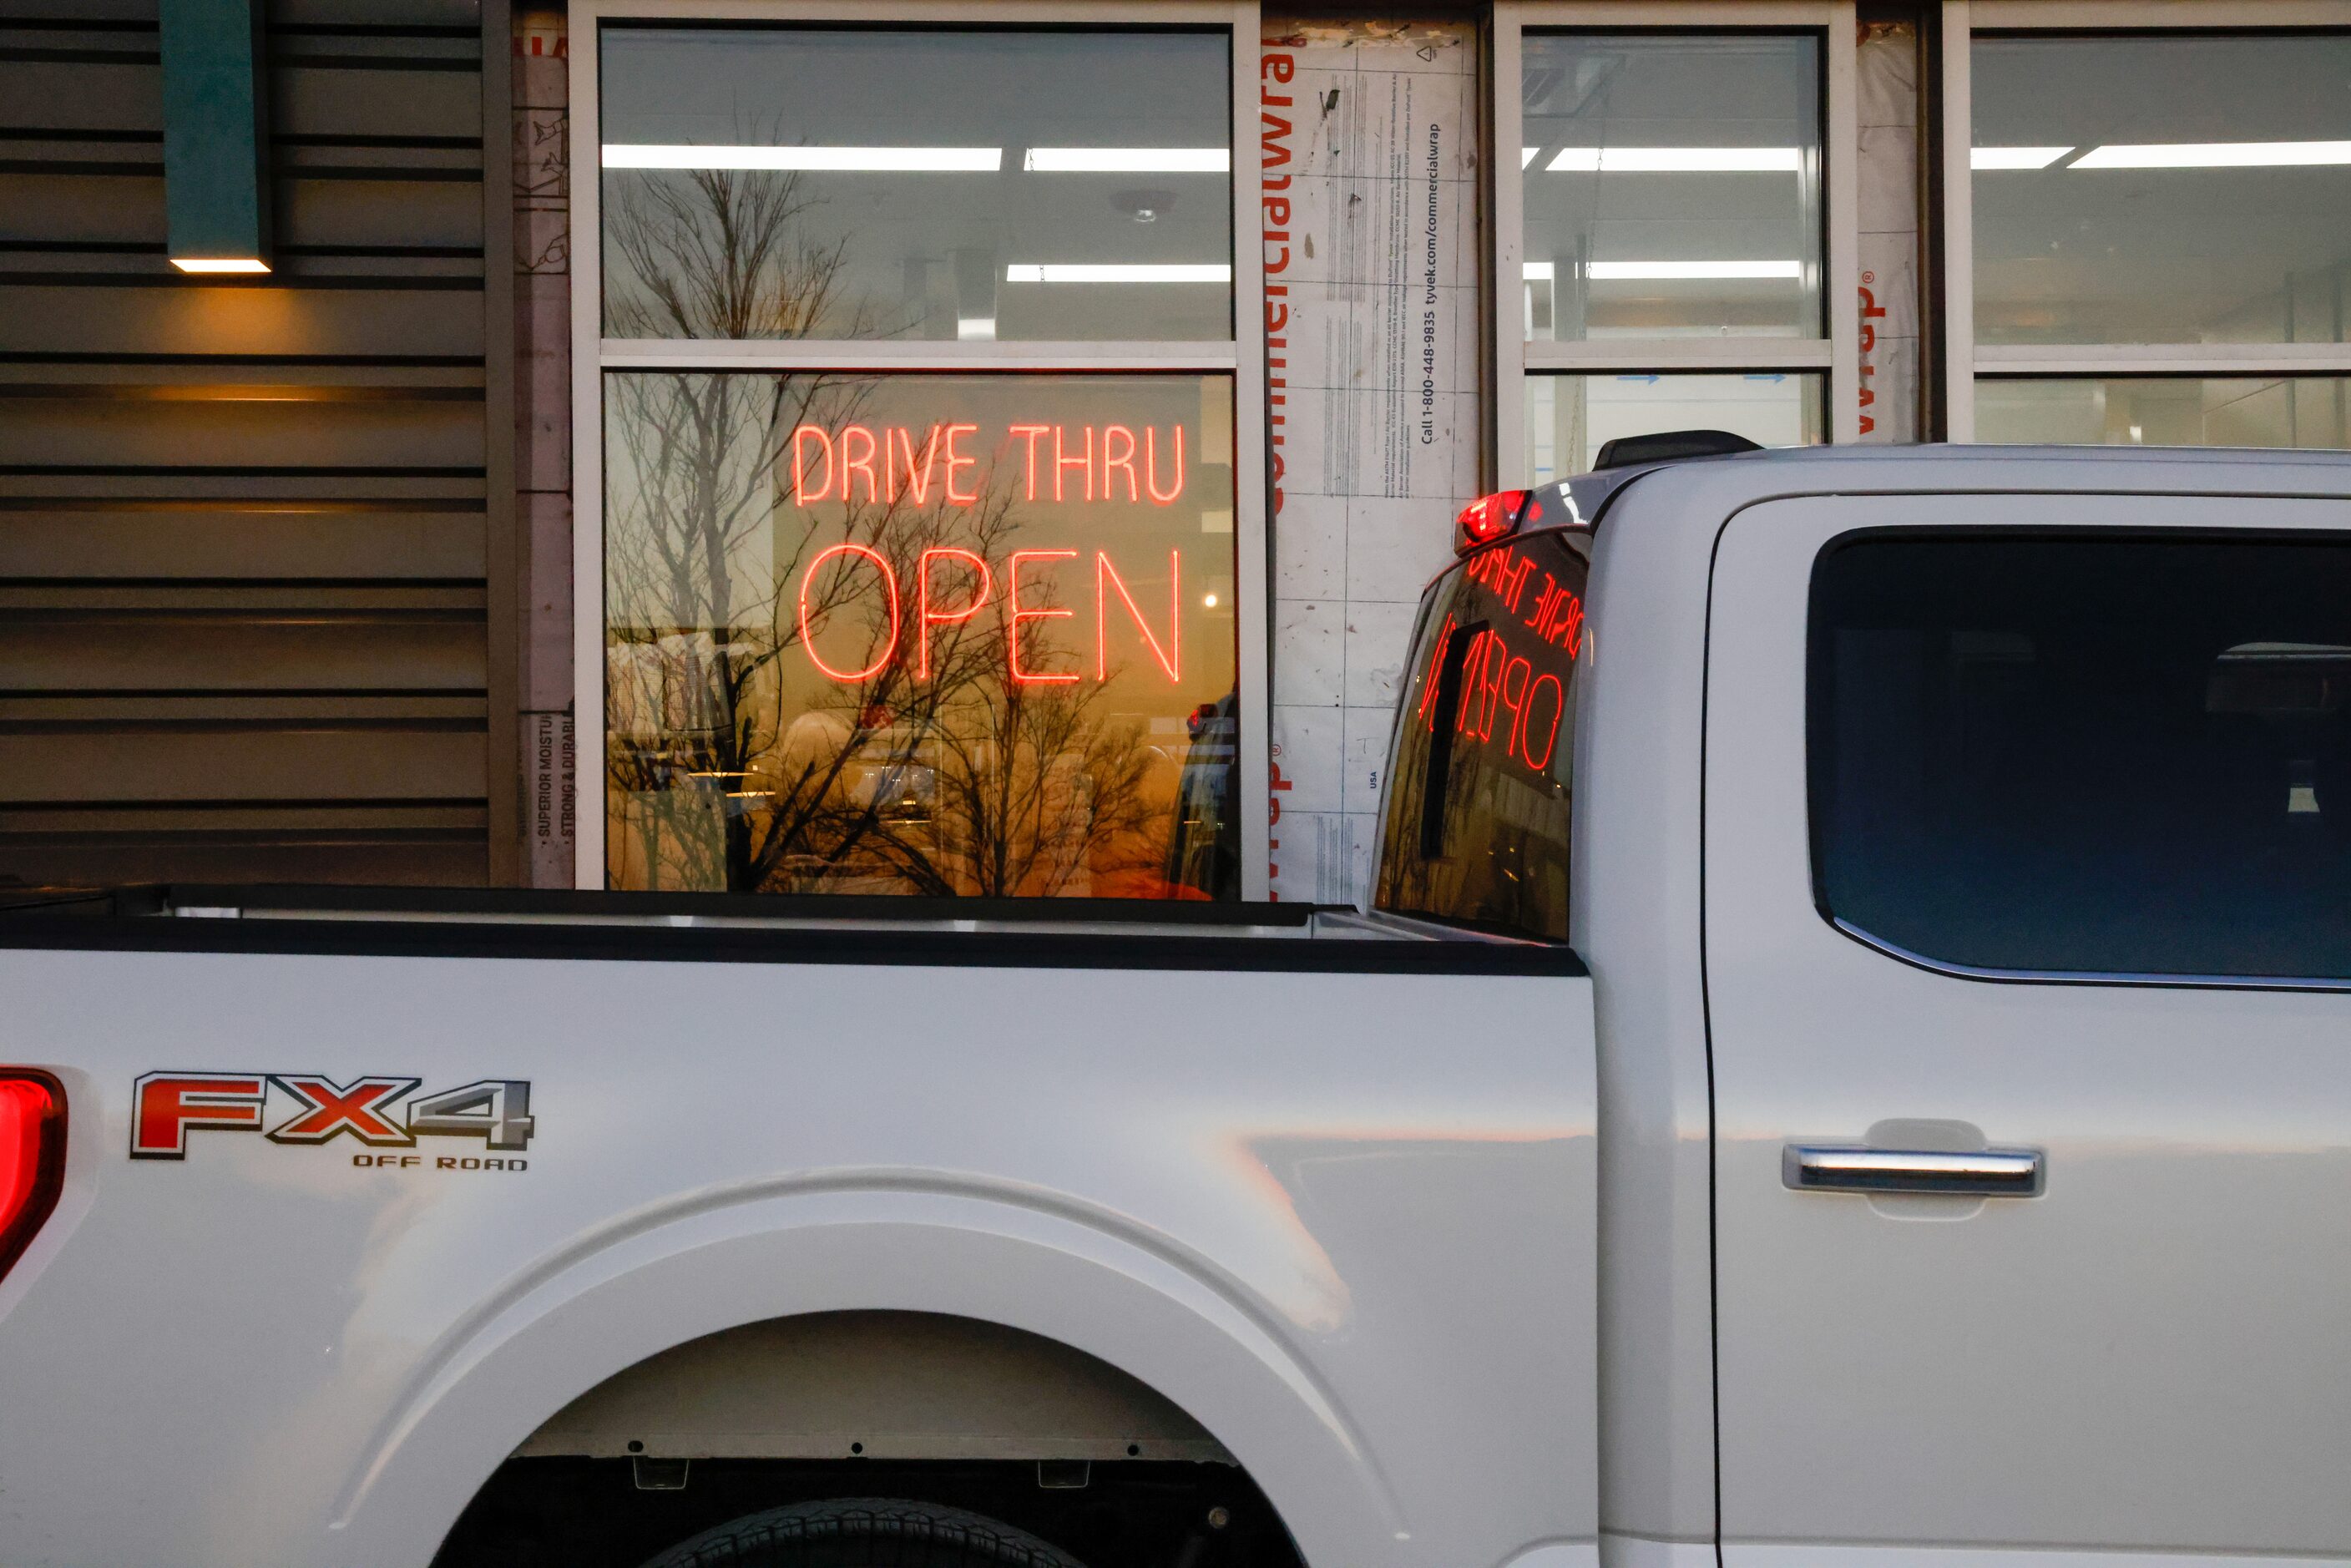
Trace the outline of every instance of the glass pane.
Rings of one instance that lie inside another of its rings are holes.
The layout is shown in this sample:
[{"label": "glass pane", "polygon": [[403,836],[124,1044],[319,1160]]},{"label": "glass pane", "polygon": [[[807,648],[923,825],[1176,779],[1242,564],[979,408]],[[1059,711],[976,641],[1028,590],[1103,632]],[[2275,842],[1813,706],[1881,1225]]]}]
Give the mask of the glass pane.
[{"label": "glass pane", "polygon": [[1523,53],[1524,312],[1529,339],[1562,340],[1659,335],[1808,337],[1821,335],[1820,43],[1813,37],[1527,35]]},{"label": "glass pane", "polygon": [[1392,747],[1376,902],[1378,907],[1561,940],[1567,938],[1572,777],[1580,655],[1589,638],[1584,614],[1588,534],[1550,532],[1484,549],[1454,568],[1424,599]]},{"label": "glass pane", "polygon": [[608,883],[622,888],[1017,896],[1236,897],[1233,410],[1228,378],[1178,375],[1064,377],[614,373],[606,378]]},{"label": "glass pane", "polygon": [[1823,904],[1836,918],[1908,952],[1991,969],[2351,977],[2351,546],[2345,543],[1981,537],[1865,540],[1829,550],[1816,567],[1811,601],[1813,856]]},{"label": "glass pane", "polygon": [[999,340],[1229,340],[1232,334],[1229,42],[1228,33],[954,31],[607,26],[602,33],[602,183],[606,335],[631,338]]},{"label": "glass pane", "polygon": [[2341,449],[2351,445],[2346,411],[2351,408],[2351,379],[2245,377],[1984,380],[1976,384],[1977,439],[1985,443],[2249,446]]},{"label": "glass pane", "polygon": [[1972,47],[1976,333],[1983,343],[2343,342],[2351,259],[2351,36],[2225,36],[1980,38]]},{"label": "glass pane", "polygon": [[1680,430],[1712,429],[1730,432],[1771,447],[1809,444],[1822,441],[1823,378],[1816,374],[1771,372],[1708,374],[1531,374],[1525,382],[1527,483],[1541,485],[1591,470],[1601,445],[1616,437]]}]

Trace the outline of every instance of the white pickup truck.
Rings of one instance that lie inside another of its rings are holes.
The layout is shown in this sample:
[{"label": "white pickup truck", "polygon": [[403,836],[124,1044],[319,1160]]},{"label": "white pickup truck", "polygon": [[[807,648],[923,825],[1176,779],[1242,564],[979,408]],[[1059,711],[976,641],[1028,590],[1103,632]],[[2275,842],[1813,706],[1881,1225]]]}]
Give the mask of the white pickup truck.
[{"label": "white pickup truck", "polygon": [[1404,676],[1372,907],[974,908],[958,920],[860,901],[183,889],[17,909],[0,936],[0,1563],[94,1565],[961,1565],[1383,1568],[2207,1568],[2351,1557],[2351,462],[2311,455],[1920,449],[1636,463],[1465,511],[1462,560],[1430,587]]}]

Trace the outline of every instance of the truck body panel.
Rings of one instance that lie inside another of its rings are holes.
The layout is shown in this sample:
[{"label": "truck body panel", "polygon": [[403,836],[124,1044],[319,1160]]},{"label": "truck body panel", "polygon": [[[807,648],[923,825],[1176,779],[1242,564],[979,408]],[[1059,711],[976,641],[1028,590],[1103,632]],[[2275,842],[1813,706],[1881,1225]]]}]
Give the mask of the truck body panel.
[{"label": "truck body panel", "polygon": [[[1057,1340],[1135,1376],[1197,1420],[1258,1479],[1311,1558],[1348,1563],[1497,1562],[1538,1542],[1592,1542],[1593,1113],[1588,983],[1541,949],[1518,973],[1379,974],[1381,941],[1236,944],[1362,956],[1349,970],[791,962],[789,936],[772,963],[23,949],[0,952],[15,1056],[55,1064],[76,1108],[66,1205],[0,1292],[0,1409],[37,1414],[0,1423],[0,1541],[10,1563],[426,1563],[482,1479],[550,1416],[601,1381],[669,1347],[741,1324],[819,1312],[894,1310],[977,1319]],[[137,1078],[185,1071],[418,1078],[424,1094],[487,1079],[528,1082],[529,1145],[495,1170],[482,1139],[420,1137],[413,1147],[277,1144],[262,1132],[190,1128],[183,1159],[127,1159]],[[173,920],[174,936],[263,923]],[[450,929],[494,954],[496,927]]]}]

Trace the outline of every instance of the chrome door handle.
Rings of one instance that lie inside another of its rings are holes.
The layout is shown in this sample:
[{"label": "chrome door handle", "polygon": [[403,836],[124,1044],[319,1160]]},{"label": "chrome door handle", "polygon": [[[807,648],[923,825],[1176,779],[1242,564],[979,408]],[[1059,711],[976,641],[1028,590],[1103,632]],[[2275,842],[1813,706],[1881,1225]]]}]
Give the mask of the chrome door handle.
[{"label": "chrome door handle", "polygon": [[1789,1145],[1782,1149],[1782,1185],[1793,1190],[1956,1195],[1983,1197],[2031,1197],[2042,1189],[2043,1163],[2040,1152],[2010,1150],[1962,1152],[1908,1151],[1845,1145]]}]

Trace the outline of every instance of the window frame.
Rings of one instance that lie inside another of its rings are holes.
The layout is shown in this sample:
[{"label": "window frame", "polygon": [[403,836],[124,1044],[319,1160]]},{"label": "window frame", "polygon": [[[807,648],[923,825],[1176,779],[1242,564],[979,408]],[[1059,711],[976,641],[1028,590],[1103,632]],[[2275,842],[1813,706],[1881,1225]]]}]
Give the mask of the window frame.
[{"label": "window frame", "polygon": [[[1241,901],[1268,899],[1270,793],[1252,785],[1270,772],[1270,591],[1262,249],[1245,238],[1256,232],[1259,193],[1244,155],[1254,144],[1260,8],[1251,0],[1038,0],[1015,6],[978,0],[572,0],[569,60],[573,700],[578,752],[574,885],[596,892],[607,887],[608,737],[603,515],[604,379],[611,371],[1029,373],[1155,371],[1229,375],[1234,387],[1234,577],[1237,692],[1241,711],[1234,809],[1240,812]],[[1224,341],[925,341],[831,340],[608,340],[602,336],[600,79],[603,26],[701,22],[925,26],[1061,27],[1075,31],[1186,27],[1228,31],[1230,47],[1233,335]]]},{"label": "window frame", "polygon": [[2295,32],[2321,28],[2351,34],[2351,0],[2200,0],[2192,7],[2154,0],[1945,0],[1941,16],[1941,235],[1945,439],[1957,444],[1976,441],[1976,391],[1979,382],[2122,377],[2168,378],[2351,376],[2351,344],[2085,344],[1979,345],[1975,329],[1972,201],[1972,44],[1980,35]]},{"label": "window frame", "polygon": [[[1526,475],[1525,395],[1528,379],[1544,373],[1639,372],[1673,373],[1780,372],[1823,376],[1823,439],[1833,445],[1860,439],[1859,363],[1857,171],[1858,130],[1856,12],[1851,0],[1498,0],[1493,6],[1489,263],[1494,281],[1488,340],[1494,371],[1490,455],[1497,484],[1520,484]],[[1523,35],[1529,30],[1660,33],[1811,33],[1822,38],[1824,338],[1715,340],[1664,338],[1528,341],[1519,318],[1524,242],[1521,172],[1510,150],[1522,145]]]}]

